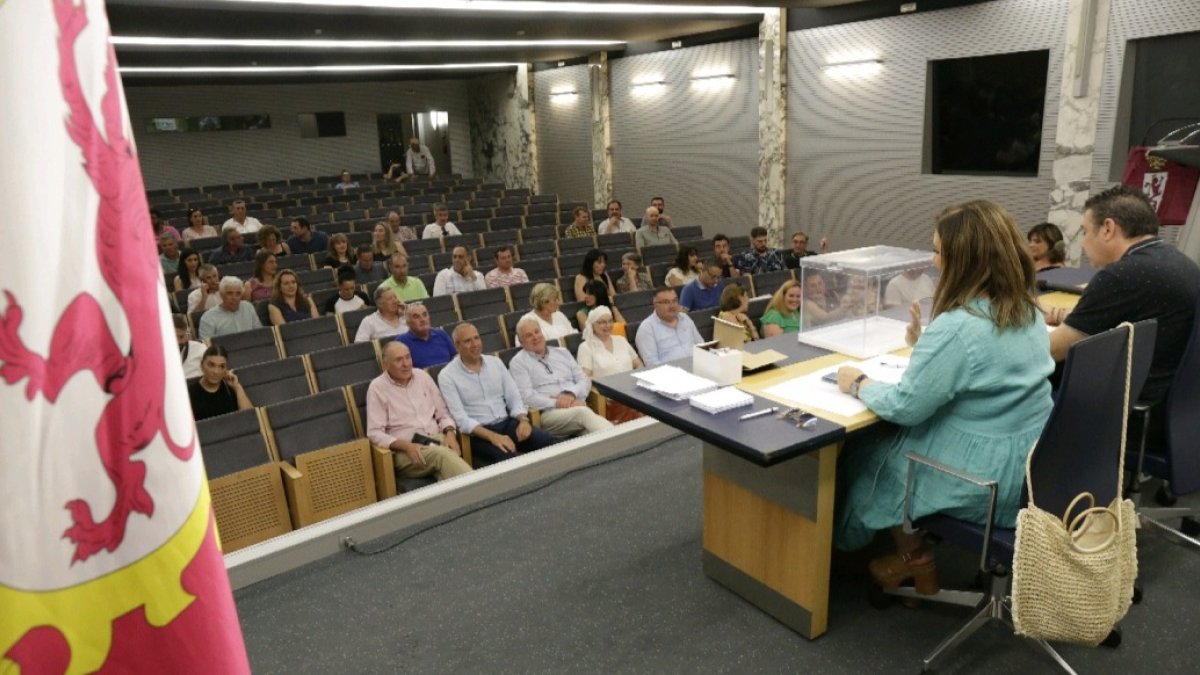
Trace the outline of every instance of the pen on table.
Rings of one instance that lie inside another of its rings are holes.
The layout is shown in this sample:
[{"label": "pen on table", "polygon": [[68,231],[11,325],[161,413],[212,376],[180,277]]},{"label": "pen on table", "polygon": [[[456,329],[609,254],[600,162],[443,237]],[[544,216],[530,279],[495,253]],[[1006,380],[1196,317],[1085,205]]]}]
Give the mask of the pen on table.
[{"label": "pen on table", "polygon": [[778,411],[778,407],[771,407],[739,416],[739,421],[745,421],[771,414]]}]

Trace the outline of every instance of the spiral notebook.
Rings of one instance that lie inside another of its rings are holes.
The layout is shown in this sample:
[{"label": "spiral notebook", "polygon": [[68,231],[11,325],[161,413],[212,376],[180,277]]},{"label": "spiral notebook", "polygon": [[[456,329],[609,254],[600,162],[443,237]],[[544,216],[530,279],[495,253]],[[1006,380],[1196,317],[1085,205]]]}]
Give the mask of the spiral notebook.
[{"label": "spiral notebook", "polygon": [[715,414],[738,408],[753,405],[754,397],[732,386],[728,386],[695,396],[690,399],[691,405],[711,414]]}]

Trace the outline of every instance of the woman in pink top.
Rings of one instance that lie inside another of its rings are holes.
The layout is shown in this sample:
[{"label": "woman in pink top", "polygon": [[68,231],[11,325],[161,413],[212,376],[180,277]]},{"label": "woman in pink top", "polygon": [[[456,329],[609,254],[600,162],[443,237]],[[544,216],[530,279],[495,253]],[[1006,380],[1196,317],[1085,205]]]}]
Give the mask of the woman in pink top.
[{"label": "woman in pink top", "polygon": [[243,299],[250,302],[254,302],[271,299],[278,265],[275,254],[268,250],[260,249],[257,253],[255,259],[255,271],[253,276],[244,284]]}]

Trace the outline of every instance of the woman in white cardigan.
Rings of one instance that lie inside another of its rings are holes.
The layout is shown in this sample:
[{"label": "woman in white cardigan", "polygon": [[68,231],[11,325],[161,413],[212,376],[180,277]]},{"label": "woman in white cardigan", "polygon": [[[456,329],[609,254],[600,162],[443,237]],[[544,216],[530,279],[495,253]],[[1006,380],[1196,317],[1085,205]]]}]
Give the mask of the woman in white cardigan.
[{"label": "woman in white cardigan", "polygon": [[[582,341],[578,348],[577,359],[583,371],[589,378],[601,377],[644,367],[643,363],[632,346],[625,337],[613,334],[613,317],[611,312],[606,306],[598,306],[588,314]],[[634,419],[641,416],[639,412],[612,400],[606,402],[605,415],[610,422],[618,423]]]}]

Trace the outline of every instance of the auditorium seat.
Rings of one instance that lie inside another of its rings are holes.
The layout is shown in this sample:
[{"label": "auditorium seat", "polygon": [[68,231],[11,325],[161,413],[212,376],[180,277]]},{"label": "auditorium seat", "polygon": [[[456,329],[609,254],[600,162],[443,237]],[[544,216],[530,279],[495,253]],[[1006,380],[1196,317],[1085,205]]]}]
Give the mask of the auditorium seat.
[{"label": "auditorium seat", "polygon": [[757,329],[761,331],[760,319],[765,312],[770,299],[766,297],[750,300],[747,312],[747,316],[754,324]]},{"label": "auditorium seat", "polygon": [[[425,306],[429,313],[431,325],[438,326],[458,322],[460,319],[453,295],[441,295],[423,299],[419,302]],[[432,283],[427,287],[432,288]]]},{"label": "auditorium seat", "polygon": [[334,269],[327,267],[323,267],[313,270],[300,270],[296,272],[302,287],[307,290],[313,290],[333,287],[335,284]]},{"label": "auditorium seat", "polygon": [[285,323],[277,327],[283,353],[288,356],[302,355],[315,351],[337,347],[345,344],[337,317],[328,315],[320,317]]},{"label": "auditorium seat", "polygon": [[706,341],[710,341],[713,339],[715,314],[719,311],[716,307],[708,308],[698,309],[688,313],[701,337]]},{"label": "auditorium seat", "polygon": [[751,276],[753,288],[753,296],[773,295],[783,283],[794,278],[791,269],[777,271],[757,274]]},{"label": "auditorium seat", "polygon": [[459,316],[464,320],[473,320],[478,317],[499,315],[512,310],[508,300],[508,294],[504,288],[492,288],[483,290],[457,294],[456,298]]},{"label": "auditorium seat", "polygon": [[596,241],[594,237],[589,236],[587,237],[572,237],[560,238],[558,241],[558,250],[560,255],[566,255],[572,253],[580,253],[596,247]]},{"label": "auditorium seat", "polygon": [[[520,240],[520,234],[519,230],[504,230],[500,231],[492,231],[483,233],[482,236],[485,246],[492,247],[496,247],[500,245],[507,245],[514,246],[518,244]],[[494,259],[489,256],[489,260]]]},{"label": "auditorium seat", "polygon": [[489,224],[491,230],[494,231],[519,229],[525,226],[524,216],[516,215],[508,215],[504,216],[497,216],[490,219]]},{"label": "auditorium seat", "polygon": [[701,226],[673,226],[671,230],[677,241],[682,241],[686,240],[703,238],[703,230]]},{"label": "auditorium seat", "polygon": [[[532,210],[542,205],[529,205],[530,213],[524,217],[526,229],[533,228],[549,228],[553,229],[557,224],[557,215],[553,210],[539,211]],[[546,207],[553,207],[553,204],[547,204]]]},{"label": "auditorium seat", "polygon": [[237,376],[249,399],[254,406],[265,406],[309,395],[313,392],[303,357],[296,356],[287,358],[250,365],[237,369]]},{"label": "auditorium seat", "polygon": [[213,337],[210,341],[211,345],[224,347],[229,354],[228,361],[231,368],[235,369],[246,366],[267,361],[273,361],[282,357],[275,328],[270,326]]},{"label": "auditorium seat", "polygon": [[382,372],[379,356],[376,350],[376,342],[369,341],[345,346],[311,352],[307,355],[317,392],[371,380]]},{"label": "auditorium seat", "polygon": [[647,265],[655,265],[667,263],[673,263],[678,253],[675,245],[669,244],[661,244],[643,247],[640,252],[643,259],[643,263]]},{"label": "auditorium seat", "polygon": [[571,276],[572,282],[568,290],[572,291],[564,296],[569,299],[574,297],[574,284],[573,280],[575,275],[581,272],[587,252],[574,252],[576,253],[563,254],[558,257],[558,264],[560,272],[560,276]]},{"label": "auditorium seat", "polygon": [[557,250],[555,238],[550,237],[546,237],[535,239],[529,239],[526,230],[524,241],[519,246],[518,251],[520,260],[525,261],[529,259],[551,257],[557,255]]},{"label": "auditorium seat", "polygon": [[499,351],[497,355],[502,361],[506,368],[510,365],[512,358],[523,349],[518,345],[511,348]]},{"label": "auditorium seat", "polygon": [[[484,352],[489,354],[498,352],[509,347],[510,343],[501,323],[502,316],[498,314],[490,316],[481,316],[470,320],[479,332]],[[451,332],[454,326],[446,327],[447,332]]]},{"label": "auditorium seat", "polygon": [[528,259],[522,258],[518,266],[524,270],[531,281],[542,282],[553,282],[559,275],[555,259],[552,257],[540,257],[538,258]]},{"label": "auditorium seat", "polygon": [[525,213],[525,206],[523,205],[504,205],[498,206],[493,209],[494,218],[524,217]]},{"label": "auditorium seat", "polygon": [[329,300],[339,294],[339,290],[331,284],[324,288],[309,289],[309,293],[314,304],[320,313],[325,314],[324,307]]},{"label": "auditorium seat", "polygon": [[622,294],[618,294],[613,301],[627,323],[639,322],[649,316],[654,310],[653,301],[655,290],[650,289]]},{"label": "auditorium seat", "polygon": [[481,235],[487,233],[489,225],[487,219],[478,219],[476,220],[461,220],[456,222],[459,231],[466,235]]},{"label": "auditorium seat", "polygon": [[440,239],[427,239],[411,240],[403,242],[404,247],[410,258],[410,259],[427,257],[432,254],[442,252],[442,244]]},{"label": "auditorium seat", "polygon": [[611,251],[618,249],[626,249],[633,246],[632,234],[621,232],[611,234],[600,234],[596,236],[597,247],[605,251],[609,256],[611,262],[612,256]]},{"label": "auditorium seat", "polygon": [[432,269],[430,264],[428,273],[420,270],[410,270],[410,276],[416,276],[423,284],[427,292],[432,292],[436,278],[437,270]]},{"label": "auditorium seat", "polygon": [[740,277],[732,277],[725,280],[726,283],[735,283],[743,287],[748,295],[753,296],[753,291],[751,278],[748,274]]}]

